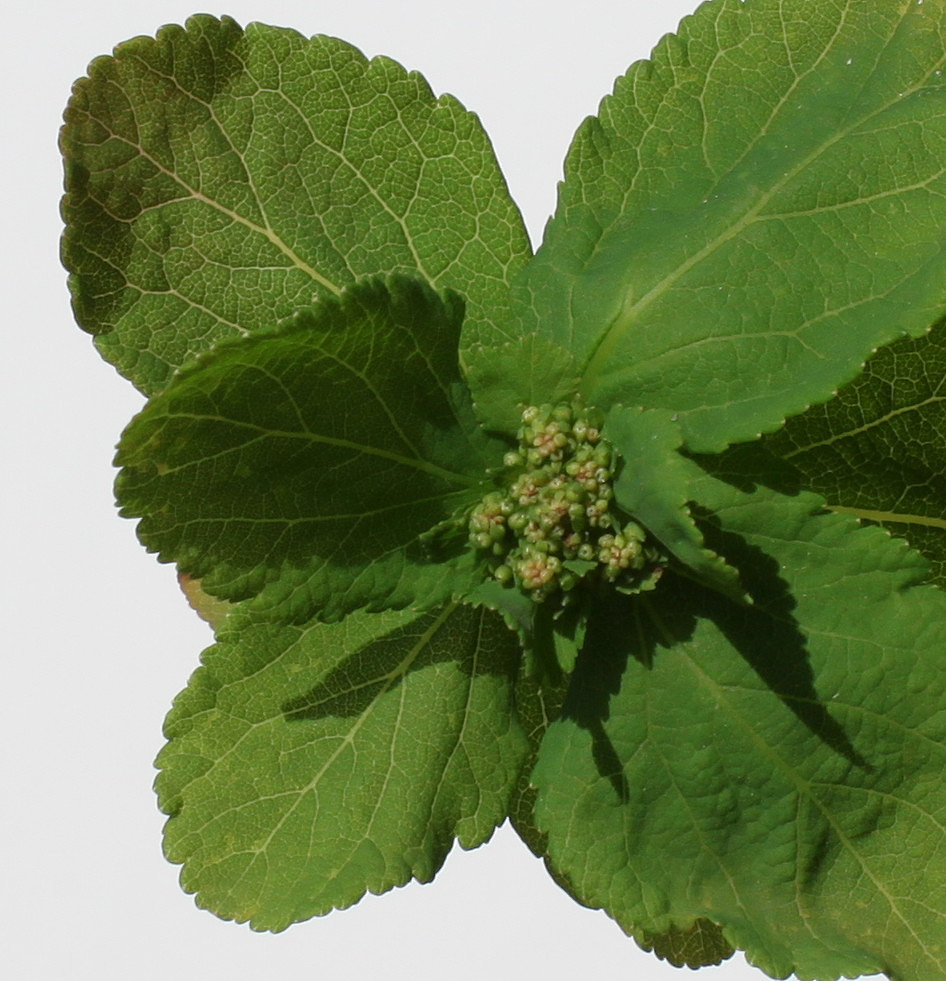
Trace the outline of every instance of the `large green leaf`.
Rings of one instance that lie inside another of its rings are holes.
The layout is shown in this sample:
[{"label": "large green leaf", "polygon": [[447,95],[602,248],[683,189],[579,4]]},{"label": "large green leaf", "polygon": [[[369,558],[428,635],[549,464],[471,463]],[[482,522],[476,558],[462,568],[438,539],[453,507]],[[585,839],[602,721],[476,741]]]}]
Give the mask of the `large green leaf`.
[{"label": "large green leaf", "polygon": [[830,400],[788,421],[787,425],[765,442],[800,470],[809,487],[825,497],[830,506],[878,523],[906,539],[930,560],[932,580],[946,587],[946,506],[946,324],[939,322],[929,334],[918,339],[906,338],[880,350],[866,365],[863,373]]},{"label": "large green leaf", "polygon": [[456,838],[467,849],[483,843],[505,816],[527,747],[511,702],[518,657],[517,643],[494,613],[451,605],[426,614],[400,613],[352,614],[339,624],[292,627],[256,623],[244,614],[231,615],[220,638],[175,704],[165,725],[170,742],[160,755],[157,788],[168,820],[165,844],[169,860],[183,864],[182,883],[202,905],[224,918],[250,922],[255,929],[280,930],[296,921],[353,904],[367,891],[379,893],[415,878],[426,882],[435,875]]},{"label": "large green leaf", "polygon": [[[544,859],[549,872],[562,888],[574,895],[575,891],[566,877],[548,858],[548,838],[537,826],[535,812],[537,792],[531,781],[530,776],[547,729],[558,718],[568,687],[568,678],[561,675],[556,685],[539,685],[527,671],[522,671],[516,685],[515,694],[517,713],[529,739],[530,751],[510,806],[510,822],[520,837],[535,855]],[[698,920],[688,929],[672,928],[661,934],[641,932],[636,939],[641,946],[677,966],[697,967],[717,964],[733,954],[734,949],[723,937],[719,926],[704,920]]]},{"label": "large green leaf", "polygon": [[474,572],[474,557],[463,536],[452,551],[425,546],[420,536],[476,496],[488,461],[456,363],[462,305],[455,297],[440,298],[421,282],[368,280],[299,314],[280,328],[224,343],[178,374],[164,392],[152,399],[123,433],[116,462],[123,467],[115,486],[123,516],[141,517],[139,538],[164,561],[173,561],[213,595],[233,601],[258,594],[255,609],[300,623],[315,615],[330,620],[361,606],[431,608],[465,591]]},{"label": "large green leaf", "polygon": [[689,582],[668,577],[656,592],[614,600],[608,615],[594,619],[560,720],[549,726],[533,778],[538,788],[536,814],[553,864],[581,902],[604,908],[639,939],[689,927],[701,918],[721,925],[727,939],[772,976],[828,979],[883,971],[904,981],[938,981],[946,971],[946,717],[943,707],[946,595],[931,586],[914,585],[925,575],[924,559],[877,527],[860,527],[854,518],[823,511],[814,495],[778,491],[753,481],[751,470],[734,459],[719,467],[733,483],[694,478],[692,494],[714,514],[706,526],[710,542],[739,567],[753,591],[754,607],[739,606]]},{"label": "large green leaf", "polygon": [[907,333],[917,336],[944,311],[946,272],[946,73],[946,5],[938,0],[823,0],[718,0],[704,5],[658,45],[650,61],[635,64],[578,133],[568,157],[558,210],[541,249],[514,289],[518,314],[506,334],[542,333],[575,356],[583,397],[605,409],[616,401],[677,412],[689,449],[712,452],[778,427],[785,417],[823,399],[854,376],[873,348]]},{"label": "large green leaf", "polygon": [[507,279],[530,255],[527,236],[478,119],[449,96],[434,98],[423,78],[382,57],[369,61],[349,44],[326,36],[307,39],[294,31],[252,23],[244,32],[234,21],[201,15],[161,30],[156,38],[135,38],[91,64],[88,77],[77,82],[66,114],[61,143],[66,162],[64,264],[70,269],[76,319],[96,337],[100,351],[148,395],[162,389],[172,371],[222,338],[259,330],[364,276],[406,271],[463,294],[471,324],[503,314],[507,298]]}]

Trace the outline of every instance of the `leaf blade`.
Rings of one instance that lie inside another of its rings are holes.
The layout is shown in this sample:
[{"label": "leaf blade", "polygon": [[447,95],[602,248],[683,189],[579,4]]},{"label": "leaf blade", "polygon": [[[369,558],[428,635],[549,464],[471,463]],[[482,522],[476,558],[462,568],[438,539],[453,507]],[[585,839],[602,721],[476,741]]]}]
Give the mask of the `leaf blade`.
[{"label": "leaf blade", "polygon": [[828,978],[879,972],[928,981],[942,974],[946,950],[946,900],[940,870],[946,858],[946,801],[938,790],[946,746],[939,665],[946,598],[923,585],[924,561],[878,529],[858,528],[852,519],[819,511],[817,499],[747,485],[749,471],[729,462],[717,471],[743,488],[702,480],[695,497],[717,513],[717,545],[755,583],[754,607],[739,607],[684,584],[623,603],[598,630],[599,663],[570,694],[561,720],[550,727],[533,778],[539,787],[538,824],[548,835],[550,857],[583,902],[603,907],[634,935],[688,928],[702,918],[721,925],[726,938],[769,974]]},{"label": "leaf blade", "polygon": [[906,333],[918,335],[943,309],[941,146],[946,135],[946,98],[941,40],[946,14],[939,4],[890,3],[868,8],[845,2],[823,3],[815,13],[803,0],[767,0],[749,5],[724,0],[703,6],[658,46],[651,61],[634,66],[577,135],[568,159],[558,210],[542,247],[517,284],[518,332],[545,331],[552,342],[572,350],[582,370],[581,395],[604,408],[619,401],[677,412],[690,450],[711,453],[778,427],[785,418],[828,396],[852,377],[873,348]]},{"label": "leaf blade", "polygon": [[233,616],[170,714],[167,723],[168,745],[159,756],[158,790],[162,808],[170,815],[164,843],[169,860],[184,864],[182,882],[202,906],[229,920],[249,921],[255,929],[279,931],[296,921],[353,904],[367,891],[380,893],[414,878],[430,881],[456,838],[467,849],[484,842],[503,819],[526,747],[512,707],[512,679],[516,671],[517,647],[498,619],[485,612],[451,606],[429,613],[353,614],[340,624],[285,627]]},{"label": "leaf blade", "polygon": [[463,547],[438,555],[424,546],[420,536],[475,496],[489,444],[479,439],[456,361],[456,346],[463,310],[456,298],[440,298],[422,283],[396,277],[385,281],[369,280],[299,315],[278,329],[223,344],[182,373],[130,423],[119,446],[116,492],[124,516],[141,518],[138,537],[164,561],[173,561],[212,595],[232,601],[258,596],[256,610],[301,623],[314,616],[332,620],[357,607],[436,606],[463,590],[475,571],[471,550]]},{"label": "leaf blade", "polygon": [[458,289],[467,299],[471,325],[505,307],[508,279],[530,254],[526,233],[478,120],[447,95],[436,100],[423,79],[385,58],[369,61],[343,41],[257,24],[241,29],[232,19],[197,15],[184,28],[168,25],[154,38],[135,38],[91,64],[89,77],[78,81],[66,112],[61,144],[66,164],[63,252],[79,324],[95,336],[100,352],[149,396],[164,387],[172,372],[221,339],[267,327],[364,276],[399,272],[420,275],[437,287]]},{"label": "leaf blade", "polygon": [[707,547],[690,511],[688,496],[690,479],[690,463],[678,454],[683,438],[680,426],[668,412],[614,407],[608,415],[603,434],[620,452],[623,462],[614,485],[615,499],[621,508],[643,524],[669,552],[702,582],[736,602],[746,602],[745,588],[739,582],[738,572]]},{"label": "leaf blade", "polygon": [[799,470],[807,487],[824,496],[830,507],[881,524],[889,531],[906,539],[931,562],[931,581],[942,587],[946,582],[946,527],[942,515],[942,502],[946,496],[946,457],[940,436],[946,429],[942,384],[946,362],[946,332],[941,322],[922,338],[906,338],[878,351],[867,363],[863,373],[834,398],[794,418],[765,441],[768,448]]}]

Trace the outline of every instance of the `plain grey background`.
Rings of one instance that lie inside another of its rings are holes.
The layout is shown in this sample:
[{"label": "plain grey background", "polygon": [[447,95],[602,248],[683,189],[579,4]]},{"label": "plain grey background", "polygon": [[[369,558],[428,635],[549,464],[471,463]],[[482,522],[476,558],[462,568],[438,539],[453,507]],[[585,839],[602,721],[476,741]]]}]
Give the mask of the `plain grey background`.
[{"label": "plain grey background", "polygon": [[[639,951],[604,914],[582,909],[557,888],[508,828],[474,853],[453,852],[434,885],[408,887],[276,935],[257,934],[196,909],[159,851],[162,822],[150,789],[162,718],[211,638],[180,597],[171,568],[158,565],[136,542],[133,525],[118,518],[112,507],[112,444],[142,400],[98,355],[72,321],[58,250],[61,173],[55,138],[71,84],[91,60],[122,40],[186,18],[198,8],[170,0],[131,2],[27,0],[6,12],[1,40],[4,70],[2,162],[2,420],[4,711],[0,713],[2,845],[0,975],[13,981],[101,981],[298,979],[439,981],[679,978],[680,972]],[[574,3],[523,0],[234,2],[210,12],[344,37],[370,55],[385,54],[424,74],[436,92],[449,91],[481,116],[536,244],[551,209],[565,151],[576,127],[631,62],[640,58],[694,6],[694,0],[584,0]],[[762,977],[738,958],[704,976],[724,981]]]}]

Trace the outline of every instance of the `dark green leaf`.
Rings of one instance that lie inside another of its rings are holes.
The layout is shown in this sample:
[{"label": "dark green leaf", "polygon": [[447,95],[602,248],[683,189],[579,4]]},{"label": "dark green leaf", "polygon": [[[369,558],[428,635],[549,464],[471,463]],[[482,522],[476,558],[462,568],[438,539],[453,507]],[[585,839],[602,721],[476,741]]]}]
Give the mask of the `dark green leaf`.
[{"label": "dark green leaf", "polygon": [[435,98],[422,77],[385,58],[368,59],[344,41],[258,24],[242,30],[233,20],[199,15],[180,26],[164,27],[155,39],[139,37],[118,47],[113,57],[98,58],[76,86],[66,114],[61,144],[66,161],[64,264],[70,269],[76,319],[95,336],[101,353],[148,395],[163,388],[172,371],[222,339],[263,329],[362,277],[397,272],[416,274],[440,288],[455,288],[466,298],[471,327],[506,310],[508,279],[530,254],[527,236],[479,121],[449,96]]},{"label": "dark green leaf", "polygon": [[353,904],[367,891],[379,893],[415,878],[426,882],[435,875],[456,838],[467,849],[485,842],[505,816],[527,747],[511,701],[519,651],[514,638],[493,613],[453,605],[428,613],[352,614],[339,624],[292,627],[259,623],[232,613],[221,636],[174,705],[166,725],[169,743],[160,756],[157,789],[168,820],[165,846],[169,860],[184,864],[182,882],[202,906],[229,920],[249,921],[255,929],[278,931],[299,920]]},{"label": "dark green leaf", "polygon": [[946,325],[939,323],[929,335],[916,339],[906,338],[878,351],[868,362],[863,373],[828,402],[790,420],[786,426],[767,441],[767,446],[797,467],[809,487],[825,497],[831,507],[883,525],[894,534],[904,537],[931,561],[931,580],[946,587],[946,392]]},{"label": "dark green leaf", "polygon": [[210,594],[232,600],[257,595],[256,610],[299,623],[315,615],[330,620],[360,606],[430,608],[469,588],[475,560],[464,539],[443,555],[418,540],[422,534],[475,496],[487,463],[455,358],[463,306],[453,298],[441,299],[423,284],[402,279],[365,282],[300,314],[278,329],[223,344],[183,372],[134,419],[123,436],[116,461],[123,467],[115,488],[125,516],[142,517],[138,533],[146,546],[198,579]]},{"label": "dark green leaf", "polygon": [[660,936],[647,934],[636,939],[644,949],[653,951],[660,958],[668,961],[676,967],[688,967],[692,969],[718,964],[732,956],[734,949],[724,938],[718,926],[706,920],[698,920],[687,930],[672,928]]},{"label": "dark green leaf", "polygon": [[570,152],[558,209],[535,261],[526,268],[516,294],[518,317],[507,333],[540,333],[572,353],[579,367],[581,395],[603,409],[618,401],[677,412],[688,449],[711,452],[771,430],[852,378],[873,348],[905,334],[920,335],[944,310],[946,199],[946,47],[946,6],[941,3],[784,0],[722,0],[704,5],[658,45],[651,60],[633,66],[578,134]]}]

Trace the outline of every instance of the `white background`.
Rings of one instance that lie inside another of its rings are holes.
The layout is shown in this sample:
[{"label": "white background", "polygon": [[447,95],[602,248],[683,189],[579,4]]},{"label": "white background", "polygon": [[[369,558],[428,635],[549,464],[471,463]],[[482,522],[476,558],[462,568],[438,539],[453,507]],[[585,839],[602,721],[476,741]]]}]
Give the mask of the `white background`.
[{"label": "white background", "polygon": [[[72,321],[58,249],[61,178],[56,136],[71,83],[92,59],[121,41],[194,13],[188,3],[22,0],[4,14],[2,35],[2,331],[0,362],[3,518],[3,698],[0,775],[0,975],[13,981],[103,981],[292,979],[454,981],[680,977],[679,972],[638,950],[602,913],[582,909],[557,888],[511,832],[503,828],[489,845],[470,853],[454,852],[434,885],[406,888],[276,935],[256,934],[197,909],[160,853],[161,820],[150,788],[163,715],[210,637],[179,596],[171,568],[159,565],[137,545],[132,527],[112,510],[112,447],[141,398],[97,354]],[[480,114],[535,242],[552,207],[564,153],[576,126],[631,62],[640,58],[693,7],[695,0],[583,0],[576,2],[509,0],[327,0],[302,3],[234,0],[222,13],[345,38],[370,55],[385,54],[424,73],[436,92],[449,91]],[[709,980],[762,978],[739,958],[705,973]]]}]

